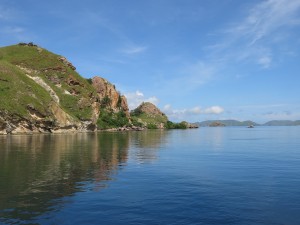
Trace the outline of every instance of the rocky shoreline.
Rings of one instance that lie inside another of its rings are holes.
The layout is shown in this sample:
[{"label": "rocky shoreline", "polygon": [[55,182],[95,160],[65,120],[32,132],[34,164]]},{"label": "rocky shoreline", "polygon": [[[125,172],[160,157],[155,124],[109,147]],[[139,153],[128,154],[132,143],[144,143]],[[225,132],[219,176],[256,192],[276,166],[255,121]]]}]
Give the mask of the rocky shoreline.
[{"label": "rocky shoreline", "polygon": [[116,128],[102,129],[93,131],[89,130],[77,130],[74,128],[66,129],[62,129],[53,131],[37,130],[28,131],[24,132],[20,132],[17,128],[17,130],[10,131],[9,128],[5,130],[0,130],[0,135],[23,135],[42,134],[62,134],[81,133],[92,133],[108,131],[118,132],[127,131],[142,131],[147,130],[147,128],[139,127],[118,127],[120,128]]},{"label": "rocky shoreline", "polygon": [[23,121],[18,121],[15,123],[1,122],[1,119],[0,122],[0,135],[29,134],[53,134],[76,133],[90,132],[107,131],[142,131],[148,128],[133,126],[120,127],[114,128],[102,129],[98,129],[93,125],[89,123],[85,124],[81,123],[77,125],[72,124],[72,125],[62,127],[48,126],[47,125],[47,124],[40,123],[42,124],[32,124],[27,121],[21,120]]}]

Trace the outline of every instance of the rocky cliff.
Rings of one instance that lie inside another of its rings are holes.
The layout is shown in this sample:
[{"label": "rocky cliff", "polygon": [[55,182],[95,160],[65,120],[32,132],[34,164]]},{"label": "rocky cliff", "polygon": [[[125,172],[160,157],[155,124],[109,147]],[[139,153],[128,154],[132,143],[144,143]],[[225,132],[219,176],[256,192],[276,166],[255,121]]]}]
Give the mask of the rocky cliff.
[{"label": "rocky cliff", "polygon": [[115,85],[111,84],[110,82],[103,78],[97,76],[92,79],[92,84],[95,89],[102,104],[102,105],[110,108],[115,112],[124,111],[127,117],[129,118],[129,110],[126,97],[125,96],[120,94],[116,89]]},{"label": "rocky cliff", "polygon": [[38,46],[31,43],[19,43],[21,44],[0,48],[0,134],[19,133],[61,132],[84,131],[94,131],[101,128],[101,111],[103,117],[103,109],[109,108],[110,112],[109,115],[118,119],[125,116],[129,122],[129,113],[126,98],[119,93],[114,86],[104,79],[99,77],[92,78],[92,83],[82,77],[76,72],[76,68],[64,57],[50,52]]}]

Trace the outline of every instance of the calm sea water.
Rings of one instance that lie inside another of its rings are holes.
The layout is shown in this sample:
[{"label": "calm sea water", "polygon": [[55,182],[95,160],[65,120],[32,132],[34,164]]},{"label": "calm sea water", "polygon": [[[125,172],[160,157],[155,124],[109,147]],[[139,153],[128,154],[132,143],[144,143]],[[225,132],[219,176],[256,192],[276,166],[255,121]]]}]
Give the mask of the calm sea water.
[{"label": "calm sea water", "polygon": [[111,133],[107,132],[84,134],[15,136],[0,136],[0,224],[111,224],[115,225],[122,224],[237,224],[300,225],[300,127],[257,127],[253,129],[229,127],[227,128],[203,128],[192,130],[176,130],[166,131],[160,130],[137,132]]}]

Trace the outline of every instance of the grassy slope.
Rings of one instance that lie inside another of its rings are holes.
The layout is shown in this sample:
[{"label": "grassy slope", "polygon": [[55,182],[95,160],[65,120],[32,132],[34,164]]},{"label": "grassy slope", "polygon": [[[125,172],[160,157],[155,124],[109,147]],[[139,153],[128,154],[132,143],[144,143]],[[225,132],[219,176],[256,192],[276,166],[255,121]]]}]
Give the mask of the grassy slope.
[{"label": "grassy slope", "polygon": [[[10,112],[16,112],[25,115],[27,110],[23,107],[32,102],[41,112],[47,111],[47,108],[51,99],[48,93],[44,91],[41,87],[32,81],[19,69],[14,65],[18,65],[30,69],[34,72],[34,76],[39,76],[54,90],[60,99],[60,104],[63,109],[75,118],[82,119],[90,119],[92,113],[90,96],[96,96],[96,93],[93,87],[88,83],[86,79],[82,78],[78,73],[67,66],[62,62],[58,60],[60,56],[43,49],[40,52],[37,47],[13,45],[11,46],[0,48],[0,67],[1,78],[9,80],[10,82],[0,81],[1,99],[0,97],[1,104],[0,108],[8,110]],[[71,77],[80,83],[80,85],[68,85],[66,81]],[[64,94],[65,90],[78,93],[77,96]],[[61,88],[57,87],[53,81],[54,80],[59,81],[61,85]],[[34,93],[35,97],[31,97]]]},{"label": "grassy slope", "polygon": [[149,126],[149,124],[160,125],[158,124],[162,123],[166,124],[168,120],[169,119],[165,116],[155,115],[156,116],[145,114],[147,113],[141,113],[139,114],[133,114],[131,115],[132,119],[137,121],[140,120],[144,123],[148,124]]},{"label": "grassy slope", "polygon": [[5,61],[0,60],[0,110],[4,110],[12,114],[18,115],[23,117],[27,117],[27,112],[26,108],[28,104],[33,105],[41,114],[47,115],[47,110],[44,105],[48,105],[51,101],[51,98],[47,91],[46,91],[32,80],[26,76],[23,72],[11,64]]}]

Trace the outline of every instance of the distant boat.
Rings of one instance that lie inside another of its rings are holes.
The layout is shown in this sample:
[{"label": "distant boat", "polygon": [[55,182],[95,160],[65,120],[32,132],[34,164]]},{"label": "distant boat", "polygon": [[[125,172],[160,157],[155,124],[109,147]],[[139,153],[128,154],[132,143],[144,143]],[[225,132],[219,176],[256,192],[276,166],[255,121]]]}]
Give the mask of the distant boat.
[{"label": "distant boat", "polygon": [[254,126],[253,125],[249,125],[248,128],[254,128]]}]

